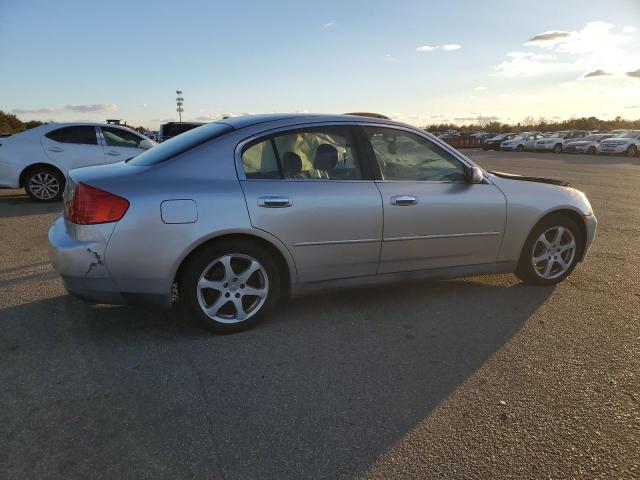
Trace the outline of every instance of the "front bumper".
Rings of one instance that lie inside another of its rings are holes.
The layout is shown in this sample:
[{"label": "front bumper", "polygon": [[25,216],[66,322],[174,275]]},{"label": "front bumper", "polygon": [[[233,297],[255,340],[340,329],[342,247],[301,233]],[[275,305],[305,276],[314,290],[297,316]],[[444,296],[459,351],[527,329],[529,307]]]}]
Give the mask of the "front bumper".
[{"label": "front bumper", "polygon": [[582,261],[586,257],[593,242],[595,238],[597,227],[597,217],[593,214],[583,217],[585,223],[586,231],[585,248],[581,259]]},{"label": "front bumper", "polygon": [[606,146],[602,144],[600,153],[605,154],[622,154],[626,152],[629,147],[629,145],[619,145],[611,147]]},{"label": "front bumper", "polygon": [[547,144],[536,144],[534,148],[535,148],[536,151],[548,152],[552,151],[555,146],[555,144],[545,145]]}]

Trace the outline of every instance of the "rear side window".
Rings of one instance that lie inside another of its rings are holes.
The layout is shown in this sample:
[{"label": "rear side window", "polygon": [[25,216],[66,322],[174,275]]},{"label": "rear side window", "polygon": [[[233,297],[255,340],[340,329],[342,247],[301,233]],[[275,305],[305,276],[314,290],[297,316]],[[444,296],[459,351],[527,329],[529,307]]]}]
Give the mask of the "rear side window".
[{"label": "rear side window", "polygon": [[69,127],[64,127],[50,132],[45,135],[48,138],[54,141],[61,143],[97,145],[97,141],[95,127],[91,126],[71,126]]},{"label": "rear side window", "polygon": [[125,147],[138,148],[143,138],[125,130],[108,127],[102,127],[102,131],[106,144],[113,147]]},{"label": "rear side window", "polygon": [[157,164],[168,160],[178,155],[209,141],[224,135],[234,130],[230,125],[219,123],[210,123],[184,133],[154,147],[129,160],[128,164],[139,166],[148,166]]},{"label": "rear side window", "polygon": [[362,178],[355,142],[350,128],[338,126],[329,126],[295,130],[273,135],[250,144],[242,151],[242,163],[246,179],[326,180],[357,180]]}]

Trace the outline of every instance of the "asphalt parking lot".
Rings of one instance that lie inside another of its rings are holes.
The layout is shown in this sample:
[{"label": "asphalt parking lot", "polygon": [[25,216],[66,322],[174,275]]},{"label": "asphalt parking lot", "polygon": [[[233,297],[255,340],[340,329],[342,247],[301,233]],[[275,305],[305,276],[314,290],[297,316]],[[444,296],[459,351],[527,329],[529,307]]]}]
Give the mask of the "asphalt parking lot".
[{"label": "asphalt parking lot", "polygon": [[598,236],[588,258],[565,283],[553,288],[523,286],[513,274],[330,293],[290,301],[257,328],[235,335],[213,336],[172,311],[88,305],[67,295],[47,261],[46,231],[62,206],[31,203],[21,190],[0,192],[0,478],[154,478],[188,479],[303,478],[639,478],[640,466],[640,159],[472,151],[466,152],[485,168],[566,179],[588,194],[599,220]]}]

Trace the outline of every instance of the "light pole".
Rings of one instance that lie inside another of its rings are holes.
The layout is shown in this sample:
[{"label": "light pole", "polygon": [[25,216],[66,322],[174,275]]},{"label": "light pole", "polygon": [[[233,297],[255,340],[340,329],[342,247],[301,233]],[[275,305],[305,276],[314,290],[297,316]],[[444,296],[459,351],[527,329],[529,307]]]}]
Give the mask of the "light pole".
[{"label": "light pole", "polygon": [[184,110],[183,109],[183,102],[184,98],[182,96],[182,91],[180,90],[176,90],[177,97],[176,99],[177,111],[179,114],[179,120],[181,123],[181,115]]}]

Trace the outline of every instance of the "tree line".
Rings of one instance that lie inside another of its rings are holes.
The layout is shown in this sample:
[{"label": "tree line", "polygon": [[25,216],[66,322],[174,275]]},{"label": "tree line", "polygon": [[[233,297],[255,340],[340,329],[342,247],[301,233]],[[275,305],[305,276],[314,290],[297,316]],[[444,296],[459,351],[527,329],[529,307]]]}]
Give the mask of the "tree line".
[{"label": "tree line", "polygon": [[[19,119],[16,115],[4,112],[0,109],[0,133],[4,133],[11,134],[16,133],[36,127],[45,124],[46,122],[35,120],[24,122]],[[141,126],[136,127],[125,124],[123,125],[144,134],[147,129]]]},{"label": "tree line", "polygon": [[491,121],[479,122],[461,125],[453,123],[444,123],[427,125],[423,128],[430,132],[442,132],[447,130],[470,131],[482,131],[500,133],[517,133],[529,131],[588,130],[589,131],[621,129],[627,129],[640,130],[640,119],[636,120],[632,120],[624,119],[619,116],[612,120],[603,120],[592,116],[590,117],[573,118],[560,121],[550,121],[544,118],[535,119],[532,117],[526,117],[520,122],[516,124]]}]

